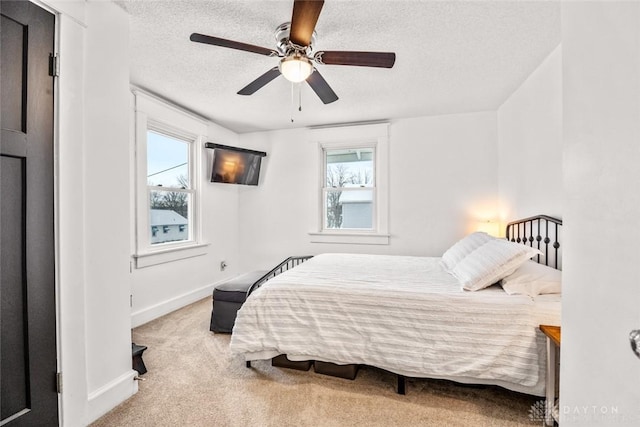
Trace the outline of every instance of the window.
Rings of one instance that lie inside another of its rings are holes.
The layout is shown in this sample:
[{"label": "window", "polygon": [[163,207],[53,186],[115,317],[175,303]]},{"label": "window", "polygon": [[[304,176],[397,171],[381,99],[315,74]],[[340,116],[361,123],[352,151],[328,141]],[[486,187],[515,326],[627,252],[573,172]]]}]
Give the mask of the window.
[{"label": "window", "polygon": [[388,244],[388,189],[387,180],[388,168],[387,163],[388,141],[386,124],[320,129],[311,131],[318,146],[320,176],[317,230],[310,233],[312,243],[331,243]]},{"label": "window", "polygon": [[199,187],[198,182],[201,145],[206,138],[207,127],[206,122],[144,92],[134,90],[136,106],[136,250],[135,256],[137,268],[145,267],[184,258],[206,254],[206,244],[202,242],[199,220]]},{"label": "window", "polygon": [[324,226],[325,230],[345,229],[364,230],[373,230],[375,206],[375,166],[374,157],[375,149],[371,147],[361,148],[333,149],[323,149],[325,168],[325,182],[323,202]]},{"label": "window", "polygon": [[[190,171],[191,146],[194,145],[194,141],[166,134],[152,128],[147,131],[147,184],[149,203],[150,245],[158,245],[171,242],[178,242],[192,240],[188,232],[192,208],[191,207],[195,192]],[[158,227],[162,227],[163,235],[154,232]]]}]

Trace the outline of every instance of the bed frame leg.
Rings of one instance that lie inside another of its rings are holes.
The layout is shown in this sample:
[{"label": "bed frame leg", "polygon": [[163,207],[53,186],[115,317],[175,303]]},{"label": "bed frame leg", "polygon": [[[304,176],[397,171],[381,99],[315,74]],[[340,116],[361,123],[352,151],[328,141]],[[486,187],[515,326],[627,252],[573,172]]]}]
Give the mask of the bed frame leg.
[{"label": "bed frame leg", "polygon": [[405,376],[397,374],[397,394],[404,395],[406,394],[406,380]]},{"label": "bed frame leg", "polygon": [[251,368],[251,361],[246,361],[246,368]]}]

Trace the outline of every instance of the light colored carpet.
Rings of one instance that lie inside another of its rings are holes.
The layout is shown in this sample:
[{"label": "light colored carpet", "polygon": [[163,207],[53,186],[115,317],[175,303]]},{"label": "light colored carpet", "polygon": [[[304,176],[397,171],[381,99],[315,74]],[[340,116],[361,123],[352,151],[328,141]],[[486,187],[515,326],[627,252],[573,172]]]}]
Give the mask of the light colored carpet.
[{"label": "light colored carpet", "polygon": [[272,367],[268,361],[255,361],[251,369],[246,368],[243,359],[230,356],[229,347],[230,335],[209,332],[211,299],[207,298],[135,329],[132,341],[148,347],[143,356],[148,372],[143,377],[137,394],[95,422],[93,426],[395,426],[502,426],[541,425],[530,420],[530,409],[540,398],[511,392],[498,387],[471,387],[440,380],[408,379],[406,396],[395,394],[396,375],[364,366],[353,381],[317,374],[312,369],[306,372]]}]

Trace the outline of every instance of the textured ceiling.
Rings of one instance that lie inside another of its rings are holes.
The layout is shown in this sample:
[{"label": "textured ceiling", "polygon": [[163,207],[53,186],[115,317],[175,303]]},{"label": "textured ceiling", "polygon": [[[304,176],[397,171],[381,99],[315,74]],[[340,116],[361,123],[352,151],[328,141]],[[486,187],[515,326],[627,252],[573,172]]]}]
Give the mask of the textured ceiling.
[{"label": "textured ceiling", "polygon": [[297,111],[297,91],[292,103],[292,85],[281,76],[251,96],[236,95],[237,91],[277,64],[278,59],[241,51],[190,42],[190,33],[196,32],[271,48],[275,47],[274,30],[280,24],[290,20],[293,1],[188,1],[128,0],[115,2],[131,14],[131,83],[157,94],[239,133],[254,131],[491,110],[497,109],[504,101],[560,42],[560,1],[405,1],[391,0],[367,1],[326,0],[317,24],[316,50],[392,51],[396,53],[396,63],[393,69],[317,65],[318,70],[341,99],[325,106],[307,84],[301,85],[302,112]]}]

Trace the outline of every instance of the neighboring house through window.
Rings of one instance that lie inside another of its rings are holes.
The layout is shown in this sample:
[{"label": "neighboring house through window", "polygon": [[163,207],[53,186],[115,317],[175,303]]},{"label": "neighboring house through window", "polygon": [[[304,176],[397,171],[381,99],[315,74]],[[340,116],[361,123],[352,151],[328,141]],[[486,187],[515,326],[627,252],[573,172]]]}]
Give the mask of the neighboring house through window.
[{"label": "neighboring house through window", "polygon": [[374,226],[375,162],[375,147],[359,147],[357,148],[335,149],[324,148],[323,153],[325,168],[325,184],[323,191],[324,230],[350,229],[355,230],[373,230]]},{"label": "neighboring house through window", "polygon": [[204,121],[142,91],[134,90],[136,105],[136,249],[136,267],[143,267],[203,254],[207,251],[200,236],[199,207],[198,169],[201,146],[205,138],[207,127]]},{"label": "neighboring house through window", "polygon": [[[195,191],[190,166],[194,141],[169,135],[158,129],[152,124],[148,122],[147,139],[147,185],[149,201],[149,224],[151,228],[150,245],[156,245],[170,242],[191,241],[188,231]],[[164,236],[153,235],[153,227],[162,227]],[[179,226],[187,226],[183,231],[179,231]]]}]

